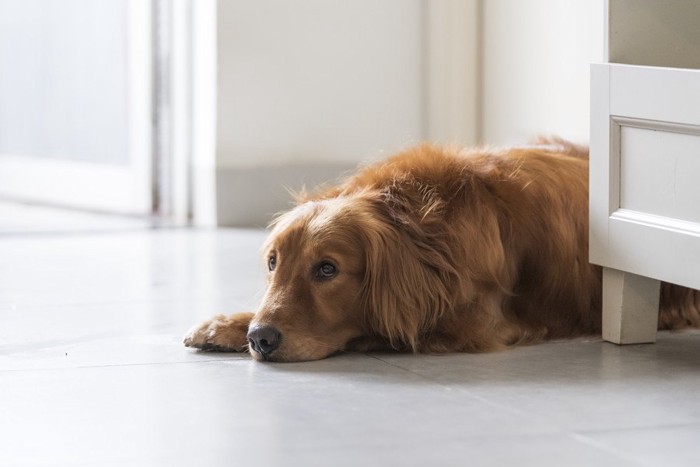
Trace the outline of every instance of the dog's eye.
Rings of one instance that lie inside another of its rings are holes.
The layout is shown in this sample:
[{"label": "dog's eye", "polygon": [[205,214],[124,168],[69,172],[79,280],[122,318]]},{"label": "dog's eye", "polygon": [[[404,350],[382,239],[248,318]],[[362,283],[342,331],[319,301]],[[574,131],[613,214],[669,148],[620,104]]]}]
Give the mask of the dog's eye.
[{"label": "dog's eye", "polygon": [[268,260],[268,267],[269,271],[273,271],[275,270],[277,259],[276,261],[276,256],[272,255]]},{"label": "dog's eye", "polygon": [[319,265],[316,273],[317,277],[321,279],[327,279],[332,277],[337,274],[337,270],[336,266],[329,262],[324,262]]}]

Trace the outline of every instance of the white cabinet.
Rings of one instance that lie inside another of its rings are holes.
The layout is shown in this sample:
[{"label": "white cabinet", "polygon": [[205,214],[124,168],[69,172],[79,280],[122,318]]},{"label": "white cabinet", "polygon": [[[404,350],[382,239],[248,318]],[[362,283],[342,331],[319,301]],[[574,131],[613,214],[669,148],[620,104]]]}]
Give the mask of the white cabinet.
[{"label": "white cabinet", "polygon": [[592,65],[591,96],[590,256],[592,263],[603,266],[603,338],[616,343],[653,342],[656,334],[660,280],[700,289],[700,69],[700,28],[683,28],[683,24],[700,24],[700,6],[690,1],[608,0],[608,63]]}]

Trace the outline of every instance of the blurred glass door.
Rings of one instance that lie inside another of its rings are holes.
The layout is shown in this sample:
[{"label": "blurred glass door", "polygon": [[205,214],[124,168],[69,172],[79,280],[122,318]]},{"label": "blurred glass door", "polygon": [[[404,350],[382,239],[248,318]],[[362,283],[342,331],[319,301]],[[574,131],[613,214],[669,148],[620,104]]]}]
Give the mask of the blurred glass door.
[{"label": "blurred glass door", "polygon": [[144,0],[0,0],[0,197],[10,199],[109,212],[145,215],[153,211],[152,62],[152,2]]}]

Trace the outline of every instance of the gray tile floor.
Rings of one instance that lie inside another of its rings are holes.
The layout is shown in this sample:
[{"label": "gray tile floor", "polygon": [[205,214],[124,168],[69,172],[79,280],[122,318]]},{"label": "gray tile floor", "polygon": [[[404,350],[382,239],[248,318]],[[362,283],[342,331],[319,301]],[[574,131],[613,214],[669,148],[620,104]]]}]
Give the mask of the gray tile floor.
[{"label": "gray tile floor", "polygon": [[554,343],[483,355],[458,354],[443,356],[375,354],[348,354],[317,362],[290,364],[257,363],[243,355],[198,353],[182,347],[181,336],[192,325],[214,313],[253,309],[261,295],[263,276],[257,253],[265,234],[256,230],[138,230],[70,235],[19,235],[0,237],[0,466],[203,465],[244,466],[413,466],[594,465],[641,466],[700,465],[700,333],[660,334],[657,345],[619,347],[593,339]]}]

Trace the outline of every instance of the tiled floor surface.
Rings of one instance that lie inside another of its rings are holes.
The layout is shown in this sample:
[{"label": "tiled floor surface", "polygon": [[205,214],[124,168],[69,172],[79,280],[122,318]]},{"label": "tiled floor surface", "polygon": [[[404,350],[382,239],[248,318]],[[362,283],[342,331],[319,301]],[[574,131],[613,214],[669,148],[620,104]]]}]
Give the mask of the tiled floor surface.
[{"label": "tiled floor surface", "polygon": [[56,233],[67,233],[142,229],[147,228],[155,222],[145,217],[129,217],[47,207],[35,204],[11,202],[0,198],[0,236],[15,235],[30,233],[37,234]]},{"label": "tiled floor surface", "polygon": [[190,326],[215,313],[253,309],[262,292],[263,276],[258,258],[263,232],[236,230],[138,230],[70,235],[0,236],[0,465],[5,466],[179,466],[493,466],[653,466],[700,465],[700,333],[660,334],[657,345],[619,347],[596,340],[552,343],[491,354],[432,356],[377,354],[349,354],[311,363],[275,364],[252,362],[246,355],[198,353],[181,346],[181,337]]}]

